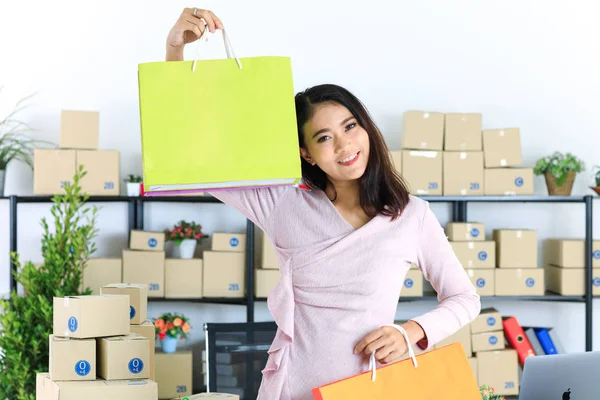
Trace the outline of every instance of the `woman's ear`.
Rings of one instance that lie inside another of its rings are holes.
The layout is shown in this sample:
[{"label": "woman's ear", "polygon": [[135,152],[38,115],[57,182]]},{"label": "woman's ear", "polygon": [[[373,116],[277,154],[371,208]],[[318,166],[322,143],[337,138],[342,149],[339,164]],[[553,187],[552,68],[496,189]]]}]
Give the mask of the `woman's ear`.
[{"label": "woman's ear", "polygon": [[310,154],[306,148],[301,147],[300,150],[301,155],[305,160],[307,162],[313,166],[315,165],[315,161],[312,158]]}]

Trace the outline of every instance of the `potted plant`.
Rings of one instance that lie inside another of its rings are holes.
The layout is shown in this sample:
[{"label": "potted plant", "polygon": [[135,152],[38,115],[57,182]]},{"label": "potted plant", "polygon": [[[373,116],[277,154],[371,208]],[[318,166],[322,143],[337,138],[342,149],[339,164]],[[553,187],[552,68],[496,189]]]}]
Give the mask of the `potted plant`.
[{"label": "potted plant", "polygon": [[480,393],[482,397],[482,400],[504,400],[505,398],[506,397],[496,394],[495,394],[494,390],[491,386],[487,385],[481,385],[480,388]]},{"label": "potted plant", "polygon": [[192,259],[198,242],[200,239],[206,239],[208,236],[202,233],[202,226],[194,222],[189,222],[182,220],[171,229],[165,229],[165,240],[173,242],[179,248],[179,258],[186,259]]},{"label": "potted plant", "polygon": [[590,188],[595,191],[599,196],[600,194],[600,166],[597,165],[593,167],[593,171],[594,177],[595,186],[591,186]]},{"label": "potted plant", "polygon": [[549,195],[570,195],[575,179],[577,173],[582,172],[585,168],[584,162],[570,153],[565,154],[555,151],[552,155],[539,159],[536,163],[534,170],[535,175],[544,175],[545,177]]},{"label": "potted plant", "polygon": [[129,174],[125,181],[127,184],[127,195],[131,197],[139,197],[141,193],[141,188],[142,182],[143,180],[141,176],[132,174]]},{"label": "potted plant", "polygon": [[158,338],[161,342],[161,347],[164,353],[173,353],[176,351],[178,339],[185,339],[190,331],[189,319],[182,314],[174,313],[164,313],[159,318],[154,321],[155,331]]}]

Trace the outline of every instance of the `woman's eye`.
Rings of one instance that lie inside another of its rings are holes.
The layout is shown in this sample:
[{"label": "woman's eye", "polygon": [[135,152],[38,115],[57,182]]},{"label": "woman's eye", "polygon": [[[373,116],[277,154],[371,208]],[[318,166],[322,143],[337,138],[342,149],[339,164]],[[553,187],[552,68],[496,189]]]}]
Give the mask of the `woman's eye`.
[{"label": "woman's eye", "polygon": [[346,126],[346,131],[347,131],[354,128],[356,125],[356,123],[352,123]]},{"label": "woman's eye", "polygon": [[318,139],[318,143],[322,143],[323,142],[329,138],[328,136],[323,136]]}]

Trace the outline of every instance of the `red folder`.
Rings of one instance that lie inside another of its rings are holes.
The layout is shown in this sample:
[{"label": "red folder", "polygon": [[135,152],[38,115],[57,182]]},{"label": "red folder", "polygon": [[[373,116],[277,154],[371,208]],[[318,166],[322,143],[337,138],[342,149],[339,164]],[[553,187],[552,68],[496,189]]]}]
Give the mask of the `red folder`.
[{"label": "red folder", "polygon": [[508,317],[503,320],[503,324],[505,335],[509,343],[517,352],[521,366],[523,366],[526,358],[530,356],[534,356],[536,355],[530,342],[523,329],[515,317]]}]

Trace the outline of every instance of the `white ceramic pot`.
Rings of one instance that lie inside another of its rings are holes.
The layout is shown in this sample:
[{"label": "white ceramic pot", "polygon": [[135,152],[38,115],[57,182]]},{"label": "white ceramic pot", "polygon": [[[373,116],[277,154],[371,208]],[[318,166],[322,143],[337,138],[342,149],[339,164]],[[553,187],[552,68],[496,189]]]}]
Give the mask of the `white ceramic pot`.
[{"label": "white ceramic pot", "polygon": [[198,242],[194,239],[184,239],[180,244],[178,247],[179,251],[179,258],[184,259],[192,259],[194,255],[197,243]]},{"label": "white ceramic pot", "polygon": [[128,182],[127,185],[127,195],[131,197],[139,197],[141,192],[140,190],[141,186],[141,183],[137,182]]}]

